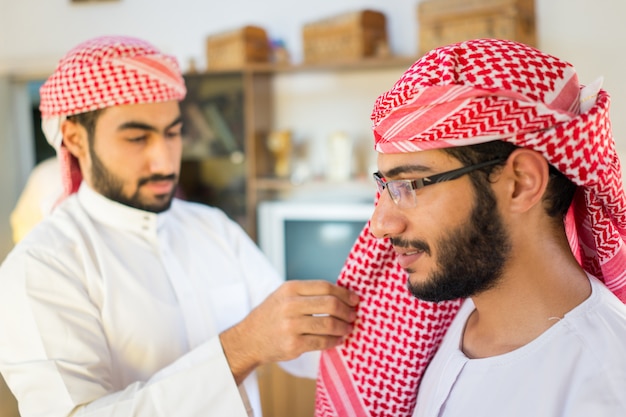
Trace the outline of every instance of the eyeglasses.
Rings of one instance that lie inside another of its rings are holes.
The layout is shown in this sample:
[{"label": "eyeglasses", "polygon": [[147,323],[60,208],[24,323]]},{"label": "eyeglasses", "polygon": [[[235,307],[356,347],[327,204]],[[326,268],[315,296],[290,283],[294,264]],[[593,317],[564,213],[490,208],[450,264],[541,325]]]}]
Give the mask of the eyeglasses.
[{"label": "eyeglasses", "polygon": [[412,208],[416,206],[417,202],[417,197],[414,190],[420,189],[427,186],[456,179],[475,170],[504,162],[507,159],[499,159],[479,163],[426,177],[417,179],[404,179],[387,181],[379,172],[375,172],[373,176],[380,194],[383,190],[387,189],[392,200],[399,208]]}]

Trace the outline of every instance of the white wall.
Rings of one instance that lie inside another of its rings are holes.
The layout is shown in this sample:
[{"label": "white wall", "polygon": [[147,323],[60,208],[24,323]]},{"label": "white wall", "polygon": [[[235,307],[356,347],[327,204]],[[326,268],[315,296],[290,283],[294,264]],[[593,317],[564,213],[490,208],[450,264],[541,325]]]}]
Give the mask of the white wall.
[{"label": "white wall", "polygon": [[143,37],[176,56],[186,66],[190,58],[196,59],[199,66],[203,68],[205,60],[205,37],[210,34],[239,27],[248,24],[255,24],[264,27],[272,38],[283,38],[297,60],[301,55],[300,29],[304,23],[346,11],[373,8],[385,12],[390,20],[390,34],[392,47],[399,52],[411,55],[416,49],[416,2],[412,0],[320,0],[305,2],[278,0],[255,1],[251,0],[112,0],[100,3],[73,4],[68,0],[0,0],[0,24],[0,64],[38,66],[54,65],[60,56],[79,41],[92,36],[107,34],[123,34]]},{"label": "white wall", "polygon": [[604,77],[604,87],[612,96],[611,114],[614,134],[623,164],[626,159],[626,100],[626,84],[624,76],[626,72],[626,26],[623,21],[626,14],[626,2],[622,0],[536,0],[540,49],[569,61],[576,67],[581,83],[589,83],[600,76]]},{"label": "white wall", "polygon": [[[296,63],[301,59],[301,27],[305,23],[346,11],[370,8],[382,11],[387,15],[391,49],[395,54],[415,55],[417,48],[417,0],[319,0],[312,2],[277,0],[254,1],[250,0],[112,0],[102,3],[73,4],[68,0],[0,0],[0,74],[28,77],[46,75],[51,72],[60,56],[77,43],[89,37],[106,34],[123,34],[143,37],[168,52],[177,56],[185,69],[192,58],[201,70],[205,64],[205,40],[207,35],[249,24],[264,26],[271,37],[284,39]],[[582,83],[589,82],[602,74],[605,79],[605,87],[613,96],[612,113],[615,133],[620,150],[626,150],[626,118],[620,116],[626,113],[626,83],[621,81],[626,65],[624,50],[626,27],[621,20],[626,14],[626,2],[622,0],[536,0],[539,41],[540,49],[571,61],[578,69]],[[399,69],[382,71],[376,74],[339,75],[317,74],[278,77],[275,84],[277,112],[275,117],[277,127],[296,127],[295,137],[309,138],[319,145],[334,130],[344,130],[357,140],[369,141],[369,115],[374,98],[392,84],[402,73]],[[4,202],[0,207],[0,243],[0,260],[8,238],[6,234],[8,211],[24,181],[24,157],[15,157],[16,141],[30,140],[12,125],[13,120],[9,113],[10,107],[5,101],[0,108],[0,153],[2,157],[1,173]],[[314,170],[324,170],[321,158]],[[337,100],[327,96],[334,91],[338,92]],[[10,97],[0,89],[0,96]],[[321,157],[324,151],[317,148],[317,152]]]}]

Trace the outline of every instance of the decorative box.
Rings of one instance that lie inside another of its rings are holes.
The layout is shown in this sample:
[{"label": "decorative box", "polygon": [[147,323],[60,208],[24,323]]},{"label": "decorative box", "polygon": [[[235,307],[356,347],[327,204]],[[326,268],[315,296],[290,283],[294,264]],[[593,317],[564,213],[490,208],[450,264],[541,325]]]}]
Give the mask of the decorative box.
[{"label": "decorative box", "polygon": [[534,0],[429,0],[418,3],[417,15],[419,30],[419,54],[422,55],[437,47],[466,40],[478,38],[497,38],[517,41],[536,47],[536,33]]},{"label": "decorative box", "polygon": [[302,33],[303,39],[303,57],[305,63],[318,63],[356,60],[377,55],[378,51],[388,51],[386,24],[386,18],[383,13],[371,10],[363,10],[356,12],[351,12],[327,18],[304,25]]},{"label": "decorative box", "polygon": [[271,47],[266,31],[262,28],[255,26],[246,26],[241,28],[208,36],[207,41],[207,68],[212,69],[235,69],[240,68],[250,63],[259,63],[268,62],[270,58]]}]

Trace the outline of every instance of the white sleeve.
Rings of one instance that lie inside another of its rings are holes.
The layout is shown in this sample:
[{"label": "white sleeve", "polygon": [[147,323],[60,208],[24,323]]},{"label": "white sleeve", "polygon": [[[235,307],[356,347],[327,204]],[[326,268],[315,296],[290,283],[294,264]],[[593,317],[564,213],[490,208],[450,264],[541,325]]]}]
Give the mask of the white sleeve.
[{"label": "white sleeve", "polygon": [[[145,383],[138,382],[131,385],[122,391],[99,398],[79,410],[74,416],[102,417],[107,416],[135,416],[139,417],[158,416],[195,416],[199,415],[220,417],[225,416],[248,416],[238,389],[232,379],[232,374],[223,355],[219,338],[215,337],[156,374]],[[40,415],[51,415],[44,412]]]},{"label": "white sleeve", "polygon": [[18,257],[10,255],[0,269],[0,366],[0,370],[18,401],[22,417],[38,417],[91,416],[95,417],[216,416],[247,416],[241,396],[232,376],[217,336],[202,344],[163,369],[146,381],[135,382],[118,391],[113,389],[117,364],[112,359],[100,321],[98,310],[79,281],[68,278],[77,274],[49,258],[44,262],[21,250]]},{"label": "white sleeve", "polygon": [[[230,221],[231,227],[231,237],[233,240],[233,247],[237,248],[237,256],[241,263],[247,285],[250,289],[251,301],[251,305],[254,307],[258,305],[270,294],[284,282],[267,258],[258,247],[236,223]],[[280,367],[289,373],[295,376],[314,379],[317,377],[317,372],[319,367],[320,351],[306,353],[293,360],[278,363]]]}]

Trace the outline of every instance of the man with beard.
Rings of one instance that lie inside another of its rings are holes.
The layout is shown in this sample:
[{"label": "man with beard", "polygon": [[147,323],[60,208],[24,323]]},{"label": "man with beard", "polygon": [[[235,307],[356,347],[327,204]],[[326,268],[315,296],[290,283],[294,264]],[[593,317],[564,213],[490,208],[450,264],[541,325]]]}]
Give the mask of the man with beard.
[{"label": "man with beard", "polygon": [[[80,44],[62,58],[56,70],[41,88],[42,125],[47,138],[57,150],[67,197],[13,249],[0,269],[0,371],[17,399],[21,416],[231,416],[262,415],[254,370],[261,364],[298,358],[301,354],[334,346],[351,330],[358,296],[324,281],[283,283],[242,229],[217,209],[174,199],[182,150],[180,101],[187,93],[176,60],[142,40],[128,37],[99,37]],[[317,362],[314,354],[306,360],[284,365],[288,370],[314,378]]]},{"label": "man with beard", "polygon": [[[374,175],[380,196],[370,222],[356,246],[339,282],[361,294],[357,325],[344,344],[323,353],[317,401],[317,416],[341,415],[342,410],[356,410],[354,415],[384,415],[426,417],[489,416],[626,416],[626,248],[626,200],[609,120],[609,96],[597,83],[582,87],[571,64],[532,48],[512,41],[484,39],[464,42],[432,50],[410,67],[392,89],[378,98],[372,115],[379,170]],[[408,284],[412,300],[401,291]],[[374,370],[363,365],[374,362]]]}]

